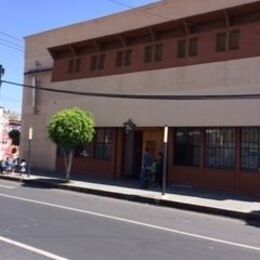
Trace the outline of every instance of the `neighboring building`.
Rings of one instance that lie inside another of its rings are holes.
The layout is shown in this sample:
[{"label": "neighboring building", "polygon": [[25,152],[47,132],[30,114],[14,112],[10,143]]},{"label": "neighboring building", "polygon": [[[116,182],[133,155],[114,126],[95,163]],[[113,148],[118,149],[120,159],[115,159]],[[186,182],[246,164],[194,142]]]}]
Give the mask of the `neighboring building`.
[{"label": "neighboring building", "polygon": [[[102,93],[138,95],[197,95],[260,94],[260,1],[246,0],[166,0],[155,4],[94,20],[49,31],[26,37],[25,72],[25,84],[31,84],[34,80],[38,86],[75,91]],[[163,135],[163,126],[169,125],[167,173],[168,184],[181,184],[233,192],[260,194],[260,101],[257,97],[236,99],[232,98],[191,100],[112,98],[65,94],[25,88],[23,93],[22,134],[23,155],[27,154],[28,129],[32,126],[34,130],[32,145],[32,166],[50,170],[62,170],[62,160],[55,145],[48,139],[46,127],[52,114],[64,108],[75,106],[90,110],[94,114],[96,123],[96,135],[92,144],[79,147],[75,155],[73,171],[76,174],[114,178],[139,177],[143,149],[148,146],[154,155],[162,151]],[[136,126],[130,134],[125,133],[124,125],[130,118]]]},{"label": "neighboring building", "polygon": [[0,107],[0,159],[2,159],[10,156],[11,154],[12,146],[12,142],[10,138],[9,137],[9,132],[14,129],[21,130],[21,123],[20,114],[16,113],[4,108],[5,107]]}]

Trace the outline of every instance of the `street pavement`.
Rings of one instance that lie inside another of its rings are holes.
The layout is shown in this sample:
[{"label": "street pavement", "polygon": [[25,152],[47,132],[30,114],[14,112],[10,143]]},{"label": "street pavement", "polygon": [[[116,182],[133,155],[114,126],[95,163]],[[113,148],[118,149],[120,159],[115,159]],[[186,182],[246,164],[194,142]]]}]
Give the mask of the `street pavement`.
[{"label": "street pavement", "polygon": [[40,173],[36,173],[28,178],[25,176],[21,176],[18,174],[0,175],[0,178],[12,180],[21,181],[28,185],[39,184],[57,188],[98,195],[106,196],[121,199],[153,204],[159,206],[165,206],[214,214],[250,220],[260,222],[260,196],[256,197],[230,194],[230,193],[211,192],[203,190],[197,190],[184,187],[171,187],[167,189],[166,195],[162,195],[159,187],[150,187],[148,190],[140,189],[138,180],[123,180],[80,179],[72,179],[69,183],[65,183],[59,176],[53,176]]},{"label": "street pavement", "polygon": [[[123,200],[58,189],[50,186],[29,183],[0,180],[0,203],[1,207],[0,222],[0,259],[87,259],[96,260],[111,259],[116,260],[147,259],[201,259],[260,259],[260,232],[258,223],[242,220],[165,207],[160,207],[148,204],[144,204]],[[21,247],[11,244],[3,239],[9,239],[26,245],[30,248]],[[53,257],[47,257],[44,253],[50,253]]]}]

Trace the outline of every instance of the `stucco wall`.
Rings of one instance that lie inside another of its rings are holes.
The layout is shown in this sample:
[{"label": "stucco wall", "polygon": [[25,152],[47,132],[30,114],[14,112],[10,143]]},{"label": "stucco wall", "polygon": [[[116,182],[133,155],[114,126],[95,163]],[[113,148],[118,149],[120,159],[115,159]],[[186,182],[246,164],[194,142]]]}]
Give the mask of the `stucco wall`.
[{"label": "stucco wall", "polygon": [[[155,100],[144,100],[86,97],[44,92],[45,97],[40,105],[38,114],[32,116],[31,95],[31,90],[26,88],[23,111],[23,130],[27,133],[29,126],[33,126],[35,130],[34,144],[38,140],[34,152],[36,156],[37,165],[54,165],[55,147],[48,141],[46,127],[52,114],[61,109],[73,106],[79,106],[89,110],[95,115],[96,126],[121,126],[130,118],[139,126],[161,126],[165,125],[174,126],[260,126],[260,100],[211,100],[183,101],[165,100],[161,101]],[[258,71],[260,64],[260,57],[253,58],[185,67],[135,73],[80,80],[53,83],[49,83],[49,87],[84,91],[105,92],[109,91],[116,93],[147,93],[174,94],[200,94],[259,93],[260,87],[260,75]],[[47,81],[44,77],[50,78],[50,74],[46,73],[42,76],[38,75],[42,82]],[[27,137],[23,135],[25,146]]]},{"label": "stucco wall", "polygon": [[[195,125],[256,125],[260,124],[260,118],[255,110],[260,102],[253,100],[235,100],[200,101],[144,100],[107,98],[102,98],[42,92],[43,94],[40,100],[40,113],[50,114],[62,108],[70,106],[77,105],[88,109],[92,111],[96,118],[97,125],[102,126],[106,125],[111,126],[122,126],[122,123],[130,117],[140,126],[157,126],[168,124],[188,126]],[[260,65],[260,57],[198,65],[167,69],[126,74],[70,81],[51,83],[40,76],[43,86],[50,86],[55,89],[62,89],[91,92],[103,93],[148,94],[170,94],[174,95],[183,94],[250,94],[259,93],[260,87],[260,75],[258,72]],[[24,112],[30,114],[31,106],[31,89],[26,89]],[[241,108],[241,104],[246,104],[242,112],[237,113]],[[51,77],[46,72],[45,77]]]},{"label": "stucco wall", "polygon": [[[31,90],[25,88],[23,94],[22,135],[21,139],[22,149],[22,156],[26,156],[28,147],[28,130],[31,125],[34,130],[34,135],[32,145],[33,152],[31,165],[51,170],[55,168],[55,146],[48,140],[46,127],[52,114],[61,109],[76,105],[89,110],[94,114],[97,126],[122,126],[130,117],[139,126],[161,126],[165,125],[174,126],[260,126],[260,100],[226,100],[204,101],[165,101],[104,98],[74,96],[48,92],[41,92],[37,114],[33,115],[31,96]],[[35,74],[41,86],[79,91],[104,92],[134,94],[198,94],[259,93],[260,87],[260,57],[198,65],[126,74],[70,81],[51,83],[51,72]],[[161,18],[145,14],[137,10],[119,14],[31,36],[26,38],[25,72],[35,68],[35,61],[39,61],[42,68],[52,66],[52,60],[46,48],[72,42],[93,38],[145,26],[163,21]],[[163,2],[145,7],[150,12],[154,11],[158,14],[175,19],[255,1],[249,0],[173,0]],[[25,79],[25,83],[31,84],[31,76],[27,75]]]}]

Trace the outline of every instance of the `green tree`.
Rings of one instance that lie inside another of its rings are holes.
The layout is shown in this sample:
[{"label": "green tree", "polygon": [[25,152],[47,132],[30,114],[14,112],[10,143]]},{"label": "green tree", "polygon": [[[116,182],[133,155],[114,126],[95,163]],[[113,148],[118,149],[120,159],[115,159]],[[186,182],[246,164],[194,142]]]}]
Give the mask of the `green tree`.
[{"label": "green tree", "polygon": [[18,146],[20,143],[20,131],[16,129],[11,130],[8,134],[9,137],[12,141],[12,145],[14,145]]},{"label": "green tree", "polygon": [[93,138],[95,130],[94,129],[94,120],[92,114],[88,111],[84,111],[76,107],[71,108],[63,110],[53,115],[48,126],[48,132],[49,138],[61,148],[64,150],[64,160],[66,172],[66,180],[69,181],[72,164],[73,157],[75,149],[77,146],[91,142]]}]

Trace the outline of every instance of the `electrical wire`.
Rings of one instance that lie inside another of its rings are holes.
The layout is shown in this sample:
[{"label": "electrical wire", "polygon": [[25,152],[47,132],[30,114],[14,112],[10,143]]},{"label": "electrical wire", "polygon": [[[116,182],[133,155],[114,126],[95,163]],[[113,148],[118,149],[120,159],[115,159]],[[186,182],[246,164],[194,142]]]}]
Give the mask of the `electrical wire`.
[{"label": "electrical wire", "polygon": [[155,100],[184,100],[188,101],[189,100],[241,100],[256,99],[260,99],[260,94],[228,94],[214,95],[216,94],[210,95],[157,95],[135,94],[121,94],[103,93],[89,92],[75,91],[60,89],[55,89],[48,87],[42,87],[38,86],[36,87],[31,85],[23,84],[4,80],[0,80],[0,84],[3,83],[27,88],[40,90],[52,92],[84,96],[101,97],[109,98],[132,99]]},{"label": "electrical wire", "polygon": [[0,38],[0,41],[2,41],[8,44],[14,45],[16,47],[23,49],[23,46],[12,42],[12,41],[7,40],[3,38]]},{"label": "electrical wire", "polygon": [[18,38],[14,36],[9,34],[2,31],[0,31],[0,34],[4,35],[17,41],[22,42],[23,42],[23,40]]},{"label": "electrical wire", "polygon": [[2,45],[6,47],[10,48],[23,53],[24,51],[21,49],[19,49],[15,47],[5,43],[1,42],[0,41],[0,45]]}]

